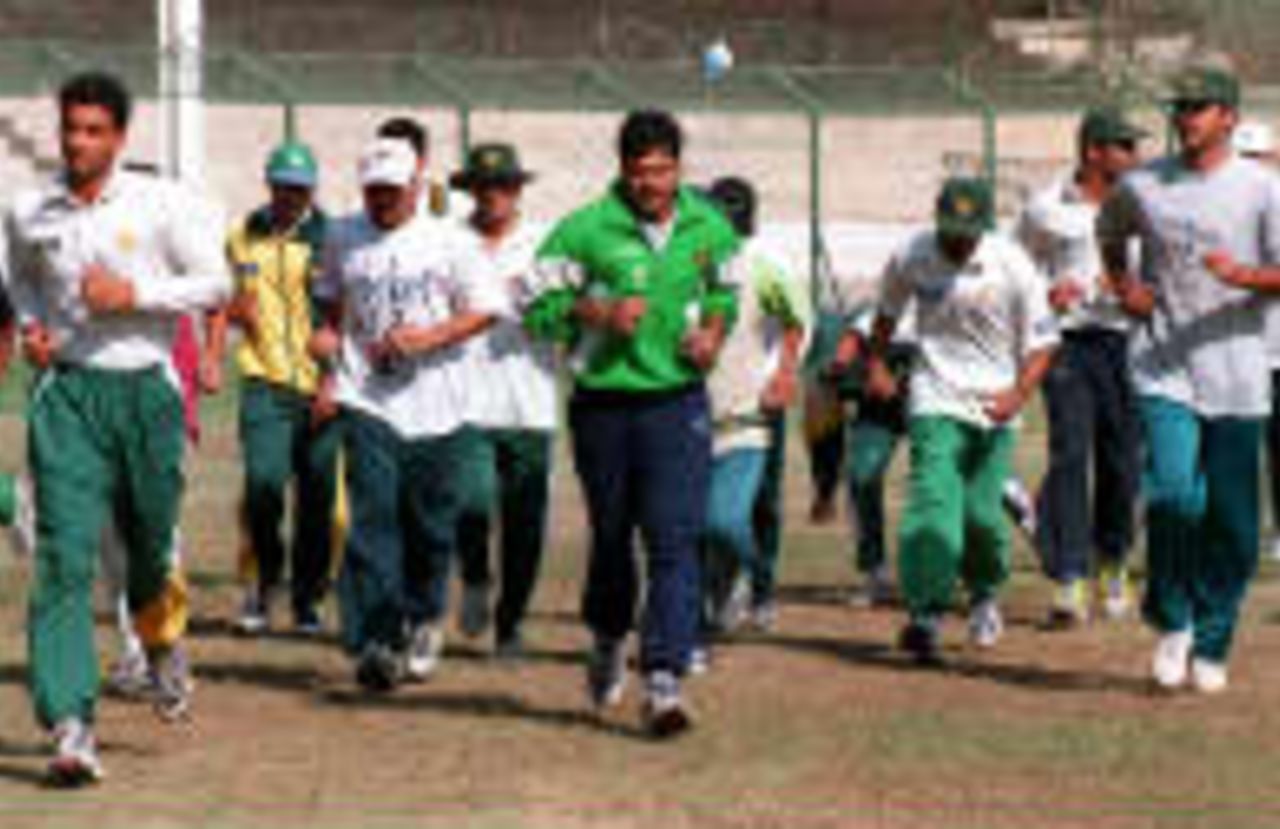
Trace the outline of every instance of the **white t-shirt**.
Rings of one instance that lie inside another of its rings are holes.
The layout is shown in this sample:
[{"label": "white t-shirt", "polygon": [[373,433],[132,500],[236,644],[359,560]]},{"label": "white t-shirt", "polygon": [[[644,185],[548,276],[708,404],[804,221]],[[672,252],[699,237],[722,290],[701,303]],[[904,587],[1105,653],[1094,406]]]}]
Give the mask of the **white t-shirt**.
[{"label": "white t-shirt", "polygon": [[[77,201],[60,177],[19,196],[5,220],[7,289],[19,322],[39,321],[48,327],[59,342],[59,361],[111,370],[130,370],[155,366],[168,367],[178,319],[184,313],[210,308],[226,300],[232,285],[224,253],[223,219],[218,209],[171,180],[117,168],[96,201],[88,205]],[[126,314],[94,315],[83,305],[80,285],[86,267],[97,264],[133,282],[137,310]]]},{"label": "white t-shirt", "polygon": [[458,237],[445,226],[416,217],[389,232],[376,227],[363,212],[340,219],[330,226],[326,241],[324,274],[316,290],[321,298],[341,301],[343,309],[341,354],[336,380],[337,402],[385,421],[403,438],[411,440],[448,434],[468,422],[467,351],[465,342],[384,366],[373,366],[366,351],[395,325],[435,326],[462,312],[500,313],[504,304],[498,291],[487,283],[467,281],[453,266],[453,250]]},{"label": "white t-shirt", "polygon": [[495,246],[489,244],[467,221],[457,226],[457,243],[454,247],[454,268],[465,282],[490,285],[502,299],[502,307],[495,325],[466,344],[470,359],[468,390],[471,421],[481,427],[554,431],[557,424],[556,368],[554,345],[533,340],[525,332],[517,306],[523,286],[527,284],[541,239],[541,234],[521,223]]},{"label": "white t-shirt", "polygon": [[1018,224],[1018,236],[1033,260],[1049,280],[1046,288],[1059,281],[1074,281],[1082,286],[1085,295],[1077,305],[1059,316],[1060,327],[1065,330],[1099,327],[1124,333],[1130,331],[1131,321],[1120,307],[1113,293],[1103,288],[1104,268],[1096,234],[1097,217],[1100,207],[1085,197],[1071,175],[1067,175],[1036,195],[1027,205]]},{"label": "white t-shirt", "polygon": [[993,233],[985,234],[968,262],[960,267],[942,257],[934,230],[917,233],[888,263],[881,286],[880,312],[897,320],[914,303],[919,359],[911,377],[910,405],[913,416],[948,416],[982,427],[994,426],[983,410],[987,396],[1007,390],[1017,382],[1022,361],[1033,352],[1058,343],[1058,327],[1047,300],[1043,282],[1027,255],[1015,242]]},{"label": "white t-shirt", "polygon": [[1141,278],[1156,289],[1153,316],[1137,329],[1131,359],[1138,392],[1179,402],[1206,416],[1264,416],[1270,411],[1270,387],[1263,315],[1270,297],[1224,284],[1204,269],[1203,256],[1213,250],[1226,250],[1242,265],[1280,265],[1280,177],[1258,163],[1234,157],[1206,174],[1188,169],[1178,157],[1166,157],[1126,175],[1099,217],[1099,235],[1105,244],[1121,244],[1136,236],[1142,244]]},{"label": "white t-shirt", "polygon": [[808,331],[811,315],[806,292],[757,238],[749,238],[731,262],[739,280],[737,321],[721,348],[715,366],[706,379],[716,431],[712,447],[717,454],[740,448],[764,448],[768,446],[771,433],[759,402],[780,367],[788,320]]}]

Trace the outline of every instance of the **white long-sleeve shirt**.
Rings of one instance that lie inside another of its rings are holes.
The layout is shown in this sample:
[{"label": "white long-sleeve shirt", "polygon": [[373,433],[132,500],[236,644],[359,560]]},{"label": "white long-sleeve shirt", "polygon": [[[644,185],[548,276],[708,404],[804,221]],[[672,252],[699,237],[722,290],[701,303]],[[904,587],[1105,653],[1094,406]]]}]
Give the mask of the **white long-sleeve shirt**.
[{"label": "white long-sleeve shirt", "polygon": [[[225,302],[232,284],[223,252],[224,224],[218,210],[173,181],[117,168],[96,201],[82,204],[69,190],[61,177],[19,196],[5,217],[6,248],[4,270],[6,286],[20,324],[38,322],[49,328],[58,343],[58,362],[112,370],[127,370],[168,365],[179,316]],[[94,314],[83,303],[80,284],[86,269],[96,264],[133,283],[136,309],[126,313]]]}]

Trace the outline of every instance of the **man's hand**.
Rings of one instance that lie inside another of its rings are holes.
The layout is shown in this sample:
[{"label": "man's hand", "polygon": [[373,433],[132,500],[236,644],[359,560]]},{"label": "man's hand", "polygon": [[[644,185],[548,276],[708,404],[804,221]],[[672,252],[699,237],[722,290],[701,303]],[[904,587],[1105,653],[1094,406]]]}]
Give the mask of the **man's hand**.
[{"label": "man's hand", "polygon": [[315,394],[311,402],[311,424],[314,429],[333,419],[338,414],[338,406],[335,395],[334,381],[331,375],[323,375],[320,380]]},{"label": "man's hand", "polygon": [[861,338],[855,332],[847,331],[841,336],[831,362],[821,370],[821,380],[828,382],[836,382],[850,373],[863,349]]},{"label": "man's hand", "polygon": [[641,319],[647,311],[647,301],[641,296],[628,296],[613,302],[610,317],[610,328],[617,334],[627,337],[633,336],[638,328]]},{"label": "man's hand", "polygon": [[336,330],[328,326],[324,326],[314,331],[308,343],[308,350],[313,359],[322,362],[328,362],[337,358],[341,344],[340,336]]},{"label": "man's hand", "polygon": [[697,368],[704,373],[709,372],[714,365],[724,340],[724,335],[718,327],[704,325],[693,328],[687,333],[682,341],[682,354]]},{"label": "man's hand", "polygon": [[127,313],[136,307],[136,297],[133,283],[97,264],[87,266],[81,277],[81,296],[85,305],[91,313],[103,315]]},{"label": "man's hand", "polygon": [[872,356],[867,363],[866,391],[874,399],[885,401],[895,398],[899,392],[897,379],[893,375],[884,359],[878,356]]},{"label": "man's hand", "polygon": [[429,350],[431,346],[424,340],[424,330],[419,327],[403,323],[391,327],[385,333],[382,339],[370,347],[370,354],[377,360],[387,360],[394,361],[404,359]]},{"label": "man's hand", "polygon": [[59,344],[54,336],[46,327],[39,323],[29,323],[22,329],[22,349],[27,360],[35,367],[42,370],[48,368],[55,359]]},{"label": "man's hand", "polygon": [[582,298],[575,304],[575,312],[581,322],[588,327],[607,331],[620,336],[629,337],[634,334],[647,309],[647,301],[641,296],[631,296],[613,300],[594,298]]},{"label": "man's hand", "polygon": [[258,302],[256,294],[240,290],[234,296],[227,308],[228,317],[242,328],[250,338],[257,338],[259,330]]},{"label": "man's hand", "polygon": [[768,413],[780,412],[788,408],[794,401],[797,395],[798,381],[794,370],[779,369],[772,377],[761,397],[761,409]]},{"label": "man's hand", "polygon": [[198,378],[201,391],[209,396],[219,393],[222,389],[224,377],[222,362],[220,359],[216,359],[206,351],[202,357],[199,368]]},{"label": "man's hand", "polygon": [[1050,305],[1054,311],[1061,314],[1068,312],[1076,305],[1082,301],[1085,295],[1085,289],[1082,284],[1072,279],[1063,279],[1055,282],[1049,289],[1048,298]]},{"label": "man's hand", "polygon": [[1206,254],[1203,259],[1204,266],[1209,273],[1223,283],[1233,287],[1246,288],[1252,287],[1248,280],[1251,272],[1249,268],[1239,264],[1230,253],[1224,250],[1214,250]]},{"label": "man's hand", "polygon": [[1026,395],[1017,386],[989,395],[983,400],[983,411],[994,424],[1003,424],[1013,419],[1022,408],[1026,400]]},{"label": "man's hand", "polygon": [[1130,274],[1110,274],[1104,278],[1103,287],[1115,296],[1122,309],[1131,316],[1146,318],[1152,314],[1155,306],[1155,293],[1153,288]]}]

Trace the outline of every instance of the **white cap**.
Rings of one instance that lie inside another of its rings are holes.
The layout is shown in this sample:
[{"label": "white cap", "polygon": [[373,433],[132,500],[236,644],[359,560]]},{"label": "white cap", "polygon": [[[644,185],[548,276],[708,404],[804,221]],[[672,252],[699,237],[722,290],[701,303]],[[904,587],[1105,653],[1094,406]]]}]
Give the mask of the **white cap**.
[{"label": "white cap", "polygon": [[379,138],[367,145],[360,156],[358,167],[360,185],[364,187],[375,185],[387,185],[407,188],[413,181],[417,168],[417,160],[410,146],[402,140],[383,138]]},{"label": "white cap", "polygon": [[1267,124],[1255,121],[1246,121],[1238,125],[1232,137],[1232,145],[1237,153],[1244,156],[1268,156],[1274,153],[1276,149],[1274,135],[1271,127]]}]

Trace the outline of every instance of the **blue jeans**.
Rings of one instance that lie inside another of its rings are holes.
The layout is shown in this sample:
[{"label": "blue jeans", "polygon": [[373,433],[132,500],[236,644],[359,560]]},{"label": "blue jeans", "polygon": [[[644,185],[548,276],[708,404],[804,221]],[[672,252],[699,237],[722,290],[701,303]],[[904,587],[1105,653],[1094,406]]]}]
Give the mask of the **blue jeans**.
[{"label": "blue jeans", "polygon": [[753,513],[761,487],[768,453],[764,447],[736,449],[715,458],[712,465],[706,532],[708,551],[718,569],[728,572],[754,573],[758,558],[757,541],[752,521]]},{"label": "blue jeans", "polygon": [[1148,444],[1145,485],[1148,517],[1148,579],[1142,612],[1149,623],[1161,632],[1193,630],[1195,655],[1218,663],[1227,659],[1245,590],[1257,567],[1259,535],[1259,453],[1262,429],[1261,418],[1204,417],[1186,406],[1160,397],[1146,397],[1141,402]]},{"label": "blue jeans", "polygon": [[1129,371],[1126,334],[1100,329],[1067,332],[1042,387],[1049,427],[1049,464],[1040,489],[1037,542],[1048,576],[1062,583],[1088,576],[1093,551],[1105,565],[1122,563],[1132,542],[1141,462],[1141,432]]},{"label": "blue jeans", "polygon": [[626,636],[634,625],[640,585],[634,546],[637,529],[643,537],[648,567],[641,634],[641,671],[683,671],[696,638],[700,595],[699,546],[704,529],[710,470],[710,419],[705,391],[701,386],[665,393],[602,392],[577,388],[570,403],[569,418],[575,463],[586,498],[591,537],[587,582],[583,599],[583,617],[599,639],[618,640]]}]

